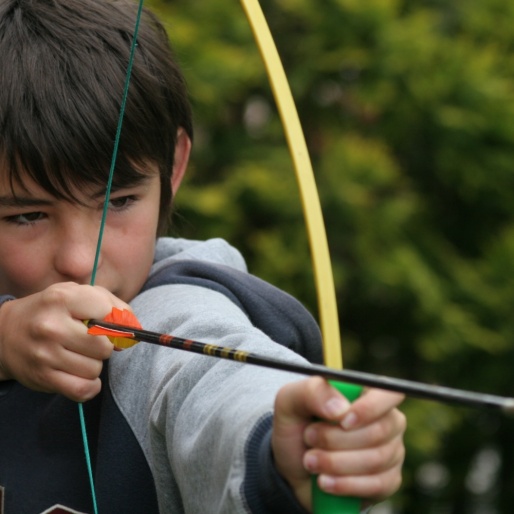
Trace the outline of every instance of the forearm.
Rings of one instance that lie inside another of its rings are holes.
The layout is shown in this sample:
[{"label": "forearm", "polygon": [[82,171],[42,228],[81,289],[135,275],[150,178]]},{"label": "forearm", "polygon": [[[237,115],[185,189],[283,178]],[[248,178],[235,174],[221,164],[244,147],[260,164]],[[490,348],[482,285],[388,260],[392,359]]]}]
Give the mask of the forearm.
[{"label": "forearm", "polygon": [[2,309],[3,304],[11,300],[16,299],[10,295],[1,295],[0,298],[0,381],[8,380],[11,378],[8,374],[4,369],[1,356],[2,355],[1,348],[1,327],[3,322],[2,318],[2,314],[6,315],[5,314],[5,309]]},{"label": "forearm", "polygon": [[[148,424],[139,425],[145,405],[134,407],[134,399],[148,396],[151,403],[151,418],[157,425],[150,435],[168,433],[166,437],[152,438],[149,456],[153,466],[164,474],[170,471],[170,480],[177,481],[173,490],[157,488],[162,502],[184,503],[184,510],[231,512],[240,511],[264,489],[275,498],[281,497],[279,483],[264,485],[260,476],[248,476],[248,441],[257,421],[272,411],[276,391],[287,381],[300,378],[275,371],[223,361],[166,348],[157,349],[142,343],[129,350],[116,353],[110,363],[111,387],[121,409],[137,433],[141,432],[141,440],[147,440]],[[243,312],[217,292],[188,285],[175,285],[156,288],[132,302],[132,307],[142,324],[150,329],[248,351],[257,351],[292,359],[301,359],[286,349],[273,343],[252,326]],[[269,444],[254,440],[251,468],[256,472],[262,456],[271,458]],[[252,512],[272,512],[266,507],[252,503]],[[202,489],[198,489],[197,476],[202,476]],[[146,385],[143,393],[138,385],[143,380]],[[129,380],[129,370],[139,374]],[[215,469],[216,473],[206,475],[206,469]],[[288,506],[279,512],[295,512]],[[138,367],[130,365],[137,361]],[[287,484],[284,488],[287,497]]]},{"label": "forearm", "polygon": [[270,415],[260,421],[253,431],[246,445],[245,456],[246,466],[245,470],[244,491],[245,496],[252,513],[280,513],[285,512],[299,514],[307,514],[306,510],[300,505],[291,488],[279,474],[274,464],[271,448],[271,440],[272,420]]}]

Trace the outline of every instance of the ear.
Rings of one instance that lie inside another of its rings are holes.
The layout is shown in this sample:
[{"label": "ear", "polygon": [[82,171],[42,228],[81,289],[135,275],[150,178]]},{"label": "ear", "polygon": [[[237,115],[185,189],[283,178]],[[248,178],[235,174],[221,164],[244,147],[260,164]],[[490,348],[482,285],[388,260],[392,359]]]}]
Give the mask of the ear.
[{"label": "ear", "polygon": [[173,169],[171,180],[172,195],[175,196],[184,176],[188,163],[192,144],[189,137],[183,128],[179,128],[177,132],[177,138],[175,147],[175,151]]}]

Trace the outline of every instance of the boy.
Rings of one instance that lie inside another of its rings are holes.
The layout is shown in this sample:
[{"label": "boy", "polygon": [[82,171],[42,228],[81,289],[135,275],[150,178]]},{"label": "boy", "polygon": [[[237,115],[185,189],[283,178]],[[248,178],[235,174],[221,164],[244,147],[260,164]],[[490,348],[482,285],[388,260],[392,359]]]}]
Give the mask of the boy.
[{"label": "boy", "polygon": [[[155,237],[165,232],[168,213],[187,166],[192,136],[191,114],[184,81],[169,48],[164,30],[148,12],[143,17],[95,286],[89,286],[135,15],[134,5],[121,0],[0,0],[0,340],[0,483],[4,513],[89,512],[93,510],[75,401],[84,403],[99,512],[104,513],[301,513],[311,510],[310,474],[319,474],[320,487],[330,493],[376,500],[391,494],[400,486],[405,419],[395,408],[401,396],[372,390],[351,406],[319,377],[310,379],[145,344],[115,354],[108,338],[88,335],[82,319],[103,318],[115,307],[133,309],[144,328],[293,360],[304,359],[284,346],[298,349],[318,333],[312,319],[295,300],[247,274],[240,254],[221,240],[201,242]],[[304,351],[314,359],[317,349]],[[313,422],[314,416],[333,423]]]}]

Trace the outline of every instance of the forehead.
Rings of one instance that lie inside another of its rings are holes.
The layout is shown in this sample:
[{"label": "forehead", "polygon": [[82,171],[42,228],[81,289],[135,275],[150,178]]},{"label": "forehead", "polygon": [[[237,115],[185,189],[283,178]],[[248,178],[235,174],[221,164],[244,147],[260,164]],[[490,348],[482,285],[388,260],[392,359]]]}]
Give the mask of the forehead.
[{"label": "forehead", "polygon": [[[11,166],[6,165],[4,159],[0,159],[0,195],[4,197],[19,198],[25,197],[54,198],[80,203],[86,200],[96,199],[105,196],[109,181],[108,170],[101,173],[92,172],[86,176],[82,174],[77,175],[71,171],[67,173],[61,169],[55,173],[50,169],[27,170],[18,164]],[[159,170],[156,164],[150,161],[145,161],[140,164],[122,167],[115,170],[111,186],[112,191],[134,187],[146,182],[155,177],[159,177]]]},{"label": "forehead", "polygon": [[[10,181],[8,176],[4,173],[0,173],[0,206],[7,207],[21,207],[40,206],[53,203],[57,198],[36,182],[29,176],[18,177],[16,181]],[[101,191],[97,188],[81,189],[75,188],[70,191],[71,195],[67,200],[82,204],[92,200],[93,198],[102,197],[105,192],[105,188]]]}]

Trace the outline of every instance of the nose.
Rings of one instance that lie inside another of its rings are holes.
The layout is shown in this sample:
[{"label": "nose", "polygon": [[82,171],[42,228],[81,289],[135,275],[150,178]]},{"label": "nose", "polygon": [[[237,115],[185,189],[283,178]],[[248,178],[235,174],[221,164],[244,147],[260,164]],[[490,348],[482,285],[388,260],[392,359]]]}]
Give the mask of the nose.
[{"label": "nose", "polygon": [[[96,222],[91,217],[83,214],[71,216],[62,222],[57,233],[54,255],[54,267],[57,273],[62,277],[63,281],[71,281],[83,284],[89,283],[93,269],[95,259],[98,236],[98,227]],[[97,268],[101,268],[101,254],[97,264]]]}]

